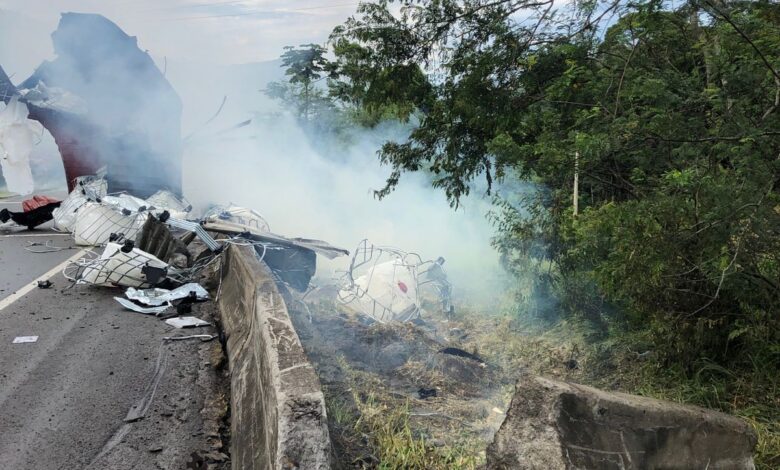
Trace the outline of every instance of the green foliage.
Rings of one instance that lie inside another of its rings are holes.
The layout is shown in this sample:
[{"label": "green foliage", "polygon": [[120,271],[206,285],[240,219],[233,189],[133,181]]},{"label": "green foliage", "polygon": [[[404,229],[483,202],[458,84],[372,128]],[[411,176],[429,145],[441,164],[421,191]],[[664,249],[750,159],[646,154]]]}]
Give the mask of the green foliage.
[{"label": "green foliage", "polygon": [[[379,157],[393,169],[381,197],[391,191],[405,171],[428,171],[454,204],[471,190],[471,182],[481,174],[490,188],[498,178],[505,186],[517,178],[535,183],[540,192],[521,201],[500,200],[495,216],[499,233],[495,242],[510,270],[533,274],[527,297],[537,301],[556,300],[554,308],[600,323],[618,311],[628,327],[654,330],[660,357],[689,364],[701,357],[723,364],[744,362],[746,355],[759,352],[774,365],[780,365],[777,352],[780,298],[780,198],[776,189],[780,167],[780,35],[776,34],[780,7],[770,2],[690,2],[672,10],[662,1],[587,3],[569,9],[553,8],[550,2],[400,1],[400,14],[392,14],[389,2],[361,5],[357,15],[333,33],[353,77],[364,78],[346,93],[354,103],[391,103],[418,116],[419,124],[406,142],[387,142]],[[416,77],[405,91],[392,76],[416,66],[426,71],[427,86]],[[578,160],[578,215],[572,209],[575,154]]]}]

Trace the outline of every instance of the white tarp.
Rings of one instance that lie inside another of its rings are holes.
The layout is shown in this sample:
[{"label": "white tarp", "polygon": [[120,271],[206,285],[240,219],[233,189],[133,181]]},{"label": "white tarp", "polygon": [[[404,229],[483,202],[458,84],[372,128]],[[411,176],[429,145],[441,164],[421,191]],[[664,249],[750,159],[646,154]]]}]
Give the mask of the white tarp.
[{"label": "white tarp", "polygon": [[32,193],[34,189],[34,184],[29,159],[34,146],[38,144],[43,131],[42,124],[28,119],[29,111],[26,104],[19,102],[16,96],[6,105],[0,101],[0,166],[9,191],[24,195]]}]

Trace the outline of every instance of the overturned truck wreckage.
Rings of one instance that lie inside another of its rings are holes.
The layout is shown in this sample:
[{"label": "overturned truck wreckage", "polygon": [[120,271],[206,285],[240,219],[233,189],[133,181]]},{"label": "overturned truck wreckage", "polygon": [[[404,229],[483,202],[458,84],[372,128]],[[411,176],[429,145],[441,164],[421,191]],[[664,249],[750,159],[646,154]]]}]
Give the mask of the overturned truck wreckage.
[{"label": "overturned truck wreckage", "polygon": [[[31,120],[40,122],[52,135],[59,149],[63,161],[69,191],[76,187],[78,177],[94,174],[105,166],[109,192],[127,191],[139,197],[147,197],[161,189],[167,189],[176,194],[181,194],[181,141],[180,128],[182,107],[179,97],[147,53],[139,49],[135,38],[127,35],[116,25],[98,14],[64,13],[52,38],[57,58],[41,64],[29,78],[16,87],[0,65],[0,101],[21,110]],[[14,163],[21,175],[29,172],[29,163],[21,151]]]},{"label": "overturned truck wreckage", "polygon": [[432,293],[439,301],[443,312],[447,315],[454,313],[451,301],[452,287],[443,268],[444,258],[440,257],[436,260],[423,261],[419,254],[406,252],[396,248],[376,246],[363,239],[354,253],[349,269],[344,275],[339,297],[342,303],[354,306],[364,314],[381,323],[392,321],[412,321],[420,318],[422,298],[426,291]]}]

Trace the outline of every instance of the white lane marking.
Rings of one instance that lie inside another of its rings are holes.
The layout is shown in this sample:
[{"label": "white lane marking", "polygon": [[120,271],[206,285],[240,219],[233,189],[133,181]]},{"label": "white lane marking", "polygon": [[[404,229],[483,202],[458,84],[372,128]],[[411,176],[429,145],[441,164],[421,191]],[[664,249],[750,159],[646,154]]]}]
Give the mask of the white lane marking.
[{"label": "white lane marking", "polygon": [[63,270],[63,268],[69,263],[78,259],[84,255],[84,250],[79,250],[77,253],[60,264],[54,267],[50,270],[30,283],[20,288],[16,292],[1,300],[0,301],[0,312],[21,298],[32,290],[37,287],[37,282],[47,280]]},{"label": "white lane marking", "polygon": [[0,235],[0,238],[15,238],[34,237],[38,237],[61,236],[70,236],[72,233],[40,233],[36,234],[20,234]]}]

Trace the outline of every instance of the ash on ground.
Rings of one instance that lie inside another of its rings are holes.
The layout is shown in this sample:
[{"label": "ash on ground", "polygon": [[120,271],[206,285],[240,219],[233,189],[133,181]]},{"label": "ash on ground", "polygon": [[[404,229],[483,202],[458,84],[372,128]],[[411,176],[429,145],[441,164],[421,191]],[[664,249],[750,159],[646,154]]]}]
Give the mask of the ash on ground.
[{"label": "ash on ground", "polygon": [[425,314],[414,321],[381,323],[337,301],[337,288],[321,288],[306,296],[306,301],[293,301],[289,307],[300,339],[321,380],[327,403],[330,434],[334,447],[336,468],[373,468],[379,464],[412,468],[474,468],[484,463],[485,448],[502,422],[518,370],[507,370],[487,356],[482,356],[464,322],[443,312],[436,314],[436,299],[429,299]]}]

